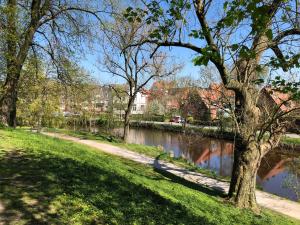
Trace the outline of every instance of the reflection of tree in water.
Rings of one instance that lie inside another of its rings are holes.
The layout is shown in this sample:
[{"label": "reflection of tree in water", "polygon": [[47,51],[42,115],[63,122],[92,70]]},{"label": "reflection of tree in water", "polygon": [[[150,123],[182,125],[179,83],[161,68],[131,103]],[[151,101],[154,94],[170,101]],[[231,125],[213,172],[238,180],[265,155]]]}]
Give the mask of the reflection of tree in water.
[{"label": "reflection of tree in water", "polygon": [[[156,146],[163,146],[164,151],[173,152],[175,157],[181,157],[198,166],[215,171],[219,175],[229,177],[231,174],[233,159],[233,146],[232,142],[224,140],[204,137],[197,134],[197,135],[173,133],[161,131],[145,129],[131,129],[130,136],[131,142],[133,143]],[[257,184],[261,186],[266,191],[288,197],[292,197],[293,201],[296,198],[300,199],[300,148],[295,150],[281,148],[268,153],[262,161],[257,174]]]},{"label": "reflection of tree in water", "polygon": [[286,168],[288,169],[289,173],[288,172],[288,177],[284,180],[283,187],[290,189],[295,193],[298,201],[300,201],[300,156],[298,156],[298,157],[291,160],[286,164]]}]

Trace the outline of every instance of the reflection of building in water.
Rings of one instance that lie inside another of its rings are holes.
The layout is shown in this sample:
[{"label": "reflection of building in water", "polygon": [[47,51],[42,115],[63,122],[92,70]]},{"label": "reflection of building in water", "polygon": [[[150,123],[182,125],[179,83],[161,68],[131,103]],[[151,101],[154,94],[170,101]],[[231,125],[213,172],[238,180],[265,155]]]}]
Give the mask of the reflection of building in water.
[{"label": "reflection of building in water", "polygon": [[[196,135],[186,135],[157,131],[153,132],[153,130],[142,129],[136,130],[132,128],[129,134],[131,142],[140,144],[156,146],[162,145],[166,151],[172,151],[175,157],[183,157],[193,162],[198,165],[214,170],[222,175],[230,176],[233,162],[233,144],[227,141],[201,137]],[[291,160],[293,156],[284,155],[278,151],[270,151],[264,158],[258,171],[258,181],[259,183],[284,172],[286,163]]]},{"label": "reflection of building in water", "polygon": [[284,172],[286,163],[291,160],[293,160],[291,158],[287,156],[282,154],[277,154],[279,153],[278,149],[276,153],[276,151],[272,151],[267,154],[263,159],[259,169],[258,172],[258,176],[261,182],[275,176],[283,172]]},{"label": "reflection of building in water", "polygon": [[232,155],[233,153],[233,146],[231,143],[227,143],[223,141],[208,140],[204,149],[201,145],[201,149],[202,149],[200,156],[199,154],[196,160],[194,160],[197,164],[205,162],[211,160],[209,159],[215,156],[220,156],[222,159],[222,156],[227,155]]},{"label": "reflection of building in water", "polygon": [[223,140],[218,140],[214,139],[188,135],[182,135],[179,142],[180,144],[180,148],[184,153],[185,157],[199,166],[214,170],[223,176],[230,176],[231,172],[232,164],[233,160],[232,156],[233,152],[233,143]]},{"label": "reflection of building in water", "polygon": [[[170,151],[174,152],[174,157],[183,157],[201,167],[210,169],[223,176],[230,176],[233,162],[233,144],[227,141],[218,139],[205,138],[198,135],[186,135],[156,130],[142,129],[131,129],[129,134],[131,143],[136,143],[155,146],[159,145],[164,147],[165,151]],[[288,176],[296,174],[298,172],[288,167],[295,168],[289,165],[296,165],[292,160],[300,157],[300,149],[293,151],[286,151],[283,149],[277,149],[279,150],[269,152],[263,159],[257,175],[257,183],[261,186],[263,190],[272,193],[295,200],[297,199],[294,191],[283,187],[283,183]],[[296,168],[300,168],[297,165]]]}]

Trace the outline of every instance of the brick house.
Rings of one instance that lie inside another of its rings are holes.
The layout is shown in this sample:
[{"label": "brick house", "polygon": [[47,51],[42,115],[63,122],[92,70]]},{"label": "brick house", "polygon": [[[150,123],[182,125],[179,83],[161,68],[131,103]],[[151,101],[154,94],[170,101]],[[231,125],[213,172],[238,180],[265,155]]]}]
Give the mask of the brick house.
[{"label": "brick house", "polygon": [[295,132],[299,133],[300,131],[300,103],[292,100],[290,100],[290,95],[287,93],[283,93],[275,90],[269,87],[264,87],[261,91],[259,103],[262,108],[263,108],[265,116],[266,115],[267,116],[276,111],[279,113],[282,112],[287,112],[291,110],[293,110],[292,111],[289,116],[293,122],[293,123],[289,131],[291,132]]},{"label": "brick house", "polygon": [[186,115],[187,114],[194,117],[194,119],[208,121],[217,119],[222,110],[224,110],[234,98],[233,92],[226,90],[221,84],[217,84],[213,83],[207,88],[197,88],[193,87],[181,88],[176,87],[176,81],[155,81],[150,90],[150,94],[149,101],[156,99],[160,101],[165,107],[167,111],[172,112],[178,112],[184,110]]}]

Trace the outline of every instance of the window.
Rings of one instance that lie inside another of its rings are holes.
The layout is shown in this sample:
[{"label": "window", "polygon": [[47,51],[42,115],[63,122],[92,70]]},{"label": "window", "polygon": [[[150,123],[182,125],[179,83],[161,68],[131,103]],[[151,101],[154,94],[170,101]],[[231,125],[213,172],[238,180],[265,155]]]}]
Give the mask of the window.
[{"label": "window", "polygon": [[145,107],[145,105],[141,105],[141,111],[144,111]]},{"label": "window", "polygon": [[134,111],[138,110],[136,108],[136,104],[134,104],[132,108],[133,112]]}]

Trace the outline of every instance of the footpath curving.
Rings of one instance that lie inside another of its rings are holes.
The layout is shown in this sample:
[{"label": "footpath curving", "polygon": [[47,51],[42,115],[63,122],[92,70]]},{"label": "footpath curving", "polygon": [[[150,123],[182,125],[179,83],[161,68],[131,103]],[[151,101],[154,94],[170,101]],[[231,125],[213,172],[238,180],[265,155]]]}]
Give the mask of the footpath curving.
[{"label": "footpath curving", "polygon": [[[229,188],[229,183],[227,182],[217,180],[196,172],[193,172],[170,163],[147,156],[122,148],[112,145],[91,140],[82,139],[58,133],[42,132],[42,134],[49,136],[82,144],[95,148],[103,152],[115,155],[141,163],[153,166],[158,169],[165,171],[182,178],[191,182],[227,193]],[[256,190],[256,195],[258,204],[264,207],[269,209],[289,216],[300,220],[300,204],[262,191]]]}]

